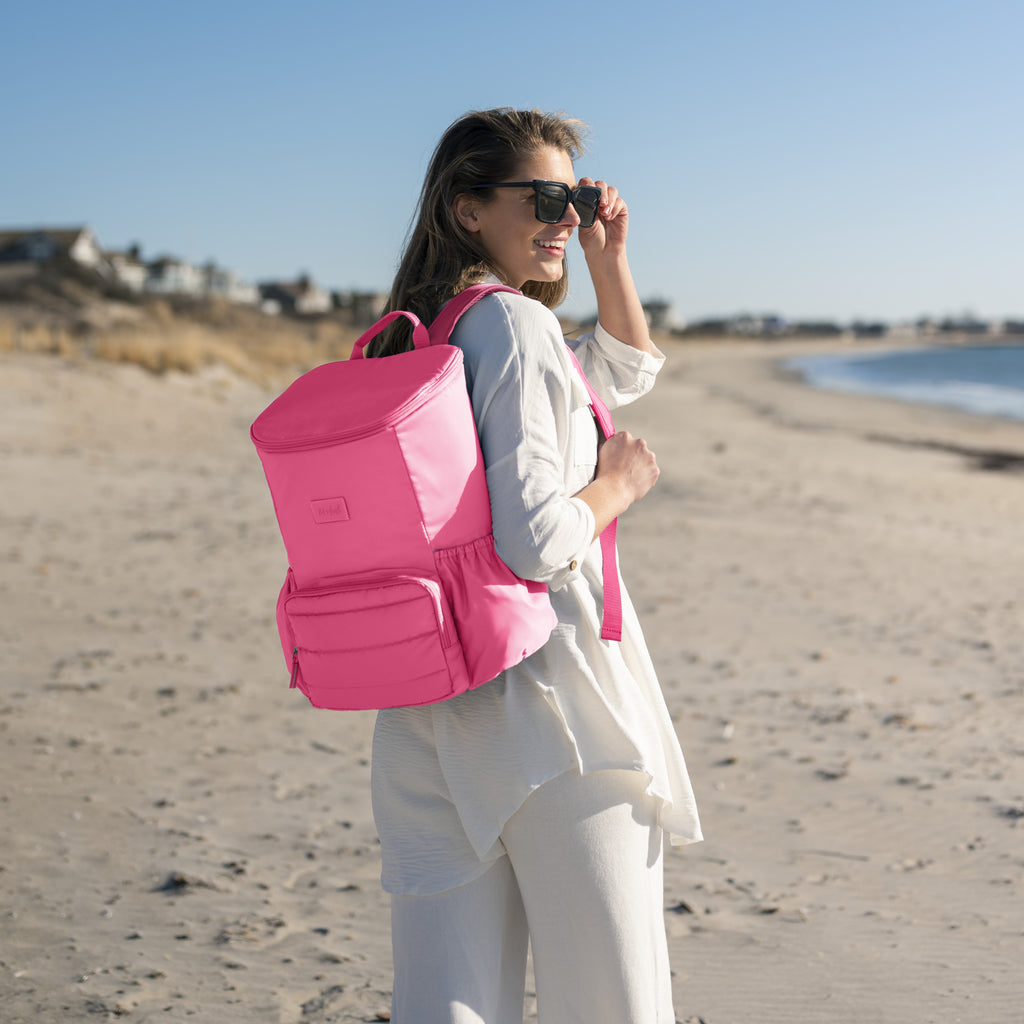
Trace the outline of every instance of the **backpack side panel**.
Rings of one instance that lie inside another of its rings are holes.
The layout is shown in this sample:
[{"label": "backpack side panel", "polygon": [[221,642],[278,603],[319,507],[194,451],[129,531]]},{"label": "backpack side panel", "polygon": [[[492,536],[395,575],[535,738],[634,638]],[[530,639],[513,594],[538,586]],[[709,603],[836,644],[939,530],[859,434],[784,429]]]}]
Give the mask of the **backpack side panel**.
[{"label": "backpack side panel", "polygon": [[432,549],[467,542],[490,533],[492,528],[490,503],[484,465],[464,377],[461,373],[434,394],[430,400],[394,426],[396,439],[405,461],[406,471],[417,500],[427,543]]}]

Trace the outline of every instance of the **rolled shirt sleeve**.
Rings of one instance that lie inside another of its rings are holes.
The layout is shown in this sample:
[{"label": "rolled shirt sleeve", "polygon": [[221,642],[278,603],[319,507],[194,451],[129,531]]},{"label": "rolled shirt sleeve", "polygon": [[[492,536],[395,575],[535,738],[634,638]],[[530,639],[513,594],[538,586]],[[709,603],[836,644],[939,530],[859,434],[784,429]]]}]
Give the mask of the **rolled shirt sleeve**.
[{"label": "rolled shirt sleeve", "polygon": [[594,536],[595,522],[591,509],[565,486],[572,442],[571,418],[573,389],[568,386],[570,367],[557,317],[539,302],[519,295],[500,293],[486,296],[463,317],[450,339],[464,352],[467,381],[485,464],[490,496],[496,550],[509,567],[521,578],[540,581],[557,591],[579,573]]},{"label": "rolled shirt sleeve", "polygon": [[657,374],[665,362],[665,355],[655,347],[653,353],[641,351],[618,340],[598,323],[593,333],[568,340],[584,372],[594,389],[611,410],[631,403],[652,389]]}]

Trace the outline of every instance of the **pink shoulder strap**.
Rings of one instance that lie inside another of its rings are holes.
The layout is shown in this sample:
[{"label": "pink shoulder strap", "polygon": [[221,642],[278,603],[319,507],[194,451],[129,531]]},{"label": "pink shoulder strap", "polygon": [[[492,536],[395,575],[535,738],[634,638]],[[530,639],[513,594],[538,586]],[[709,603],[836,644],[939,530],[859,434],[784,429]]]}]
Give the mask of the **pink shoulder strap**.
[{"label": "pink shoulder strap", "polygon": [[447,303],[429,327],[430,345],[448,344],[450,336],[459,320],[470,308],[486,295],[496,292],[509,292],[515,294],[522,294],[515,289],[507,286],[494,284],[478,284],[466,288]]},{"label": "pink shoulder strap", "polygon": [[[600,533],[603,567],[603,608],[601,637],[605,639],[620,641],[622,633],[622,614],[616,545],[617,517]],[[606,440],[616,433],[610,413],[606,405],[590,384],[572,348],[567,345],[570,358],[580,376],[589,396],[594,417]]]}]

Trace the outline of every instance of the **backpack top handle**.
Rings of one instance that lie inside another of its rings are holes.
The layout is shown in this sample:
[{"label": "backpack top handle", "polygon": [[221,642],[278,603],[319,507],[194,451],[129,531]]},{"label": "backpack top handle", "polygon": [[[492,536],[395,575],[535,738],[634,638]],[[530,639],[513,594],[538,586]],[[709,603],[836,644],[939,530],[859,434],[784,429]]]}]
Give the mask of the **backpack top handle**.
[{"label": "backpack top handle", "polygon": [[395,311],[385,315],[360,336],[354,344],[349,358],[353,360],[365,358],[363,352],[365,346],[387,326],[399,317],[406,317],[413,324],[413,342],[416,349],[424,348],[430,345],[430,337],[426,327],[415,314],[407,311]]}]

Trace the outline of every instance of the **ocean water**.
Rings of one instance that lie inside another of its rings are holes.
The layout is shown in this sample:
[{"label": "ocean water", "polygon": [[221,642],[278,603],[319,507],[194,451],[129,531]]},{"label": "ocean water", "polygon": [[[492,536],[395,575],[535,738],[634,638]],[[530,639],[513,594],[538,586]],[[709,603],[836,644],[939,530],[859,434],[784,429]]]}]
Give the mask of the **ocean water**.
[{"label": "ocean water", "polygon": [[978,415],[1024,420],[1024,345],[973,345],[961,347],[938,347],[867,353],[837,353],[802,356],[786,360],[784,366],[800,373],[809,384],[823,389],[867,394],[952,408]]}]

